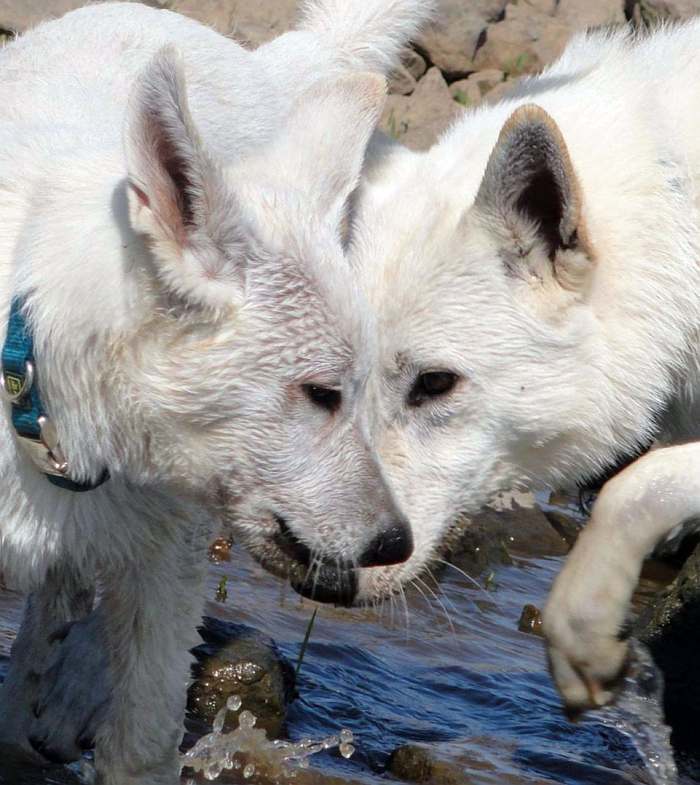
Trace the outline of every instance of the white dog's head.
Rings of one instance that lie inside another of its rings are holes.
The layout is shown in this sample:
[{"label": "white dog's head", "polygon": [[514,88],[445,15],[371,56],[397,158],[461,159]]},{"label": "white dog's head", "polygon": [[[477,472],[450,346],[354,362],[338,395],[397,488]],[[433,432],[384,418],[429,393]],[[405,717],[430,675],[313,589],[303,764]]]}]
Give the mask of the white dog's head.
[{"label": "white dog's head", "polygon": [[628,373],[618,351],[605,344],[628,341],[634,315],[610,336],[598,321],[606,291],[595,292],[597,260],[586,219],[585,197],[564,140],[554,121],[539,107],[522,106],[505,123],[496,115],[482,136],[475,132],[459,151],[450,137],[425,154],[398,152],[360,195],[350,256],[378,316],[379,354],[372,382],[378,401],[375,444],[402,506],[410,516],[415,547],[412,559],[393,568],[362,571],[359,598],[369,599],[412,577],[438,552],[459,512],[475,512],[499,490],[533,482],[551,483],[595,473],[646,438],[659,405],[659,369],[652,357],[645,360],[649,378],[632,395],[628,385],[640,372]]},{"label": "white dog's head", "polygon": [[274,142],[242,162],[222,167],[207,150],[189,115],[182,69],[174,55],[164,51],[151,64],[130,105],[127,134],[128,210],[131,231],[125,246],[132,259],[129,281],[137,281],[139,322],[121,341],[115,361],[118,397],[107,465],[140,483],[159,482],[195,496],[234,527],[238,536],[269,569],[291,574],[300,590],[321,600],[350,602],[355,592],[352,565],[391,564],[407,558],[412,550],[410,532],[381,472],[371,441],[364,403],[373,334],[366,305],[343,256],[340,233],[347,198],[356,186],[366,145],[383,105],[385,80],[370,74],[357,74],[322,83],[304,95]]}]

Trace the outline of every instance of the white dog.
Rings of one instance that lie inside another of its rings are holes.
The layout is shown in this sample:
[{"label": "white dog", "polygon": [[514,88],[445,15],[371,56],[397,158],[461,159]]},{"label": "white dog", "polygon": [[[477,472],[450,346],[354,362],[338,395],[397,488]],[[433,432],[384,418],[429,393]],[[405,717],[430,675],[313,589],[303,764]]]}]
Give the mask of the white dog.
[{"label": "white dog", "polygon": [[48,660],[48,632],[89,612],[95,574],[101,589],[100,606],[68,634],[85,627],[71,656],[86,669],[79,676],[85,690],[95,689],[101,651],[107,650],[112,694],[97,739],[96,763],[101,784],[155,785],[175,782],[189,658],[201,605],[206,545],[215,522],[233,522],[240,537],[262,561],[294,563],[301,590],[340,602],[353,592],[350,565],[391,564],[411,554],[410,532],[385,482],[371,443],[366,360],[373,335],[368,311],[342,257],[340,226],[385,94],[384,77],[363,71],[386,72],[428,9],[422,0],[319,0],[308,5],[302,27],[251,53],[185,17],[132,4],[90,6],[30,32],[0,52],[0,318],[5,390],[0,447],[3,517],[0,527],[0,564],[6,582],[33,594],[2,693],[0,737],[20,745],[32,733],[35,747],[51,758],[74,758],[97,717],[71,714],[67,696],[43,695],[35,709],[37,676],[50,665],[59,685],[72,662]]},{"label": "white dog", "polygon": [[[459,511],[475,511],[501,488],[567,482],[597,474],[661,432],[670,443],[696,438],[700,427],[698,362],[700,358],[700,91],[700,21],[638,37],[626,31],[593,33],[575,38],[557,63],[496,105],[467,112],[433,149],[420,155],[396,148],[370,172],[357,204],[351,258],[378,315],[379,345],[371,381],[378,401],[376,446],[404,508],[410,510],[415,548],[413,558],[397,567],[363,571],[357,598],[368,599],[416,575],[439,549]],[[558,581],[544,619],[553,672],[567,703],[577,708],[610,699],[606,683],[618,673],[626,651],[618,636],[644,555],[673,529],[700,512],[700,444],[654,451],[627,469],[604,490],[591,522]]]}]

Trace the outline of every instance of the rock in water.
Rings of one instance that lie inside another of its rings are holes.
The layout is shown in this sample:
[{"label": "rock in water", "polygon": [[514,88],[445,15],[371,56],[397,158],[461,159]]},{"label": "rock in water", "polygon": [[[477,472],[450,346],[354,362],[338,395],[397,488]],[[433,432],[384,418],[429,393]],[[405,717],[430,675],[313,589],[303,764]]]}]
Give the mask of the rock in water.
[{"label": "rock in water", "polygon": [[[242,700],[242,707],[257,716],[257,726],[267,731],[270,738],[278,738],[281,733],[288,705],[294,697],[294,674],[292,666],[280,655],[273,641],[247,627],[206,617],[200,631],[205,643],[193,649],[198,661],[193,668],[195,679],[188,692],[188,715],[194,725],[211,724],[218,711],[224,706],[229,696],[238,695]],[[224,730],[228,732],[236,727],[237,715],[231,713]]]},{"label": "rock in water", "polygon": [[700,670],[698,666],[698,642],[700,638],[700,546],[688,559],[675,580],[660,596],[658,601],[639,619],[636,635],[649,646],[655,661],[664,674],[665,684],[664,708],[667,723],[672,727],[671,741],[675,749],[695,772],[700,771],[700,747],[697,730],[700,725]]},{"label": "rock in water", "polygon": [[399,779],[409,782],[422,783],[426,785],[470,785],[461,766],[437,759],[429,749],[413,744],[408,744],[397,748],[391,754],[388,767],[391,774]]},{"label": "rock in water", "polygon": [[518,623],[518,629],[523,632],[543,637],[542,626],[542,615],[540,610],[535,606],[531,604],[525,604]]}]

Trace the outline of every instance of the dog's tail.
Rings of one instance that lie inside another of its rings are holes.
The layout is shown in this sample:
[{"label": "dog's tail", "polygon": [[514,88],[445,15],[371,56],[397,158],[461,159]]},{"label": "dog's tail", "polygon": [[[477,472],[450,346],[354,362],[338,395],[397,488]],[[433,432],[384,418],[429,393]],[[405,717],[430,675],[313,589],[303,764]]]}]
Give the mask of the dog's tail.
[{"label": "dog's tail", "polygon": [[425,22],[431,18],[435,9],[435,0],[304,0],[300,28],[315,34],[330,44],[347,66],[364,70],[387,72],[396,64],[400,51],[418,32]]}]

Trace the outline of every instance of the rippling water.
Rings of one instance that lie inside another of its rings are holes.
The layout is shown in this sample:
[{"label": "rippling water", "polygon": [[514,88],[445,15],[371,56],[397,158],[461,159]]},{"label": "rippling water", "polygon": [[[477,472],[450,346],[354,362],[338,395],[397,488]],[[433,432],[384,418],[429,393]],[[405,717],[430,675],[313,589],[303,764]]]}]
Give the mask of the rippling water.
[{"label": "rippling water", "polygon": [[[542,784],[585,785],[649,782],[642,762],[626,735],[591,718],[574,726],[565,720],[545,667],[542,639],[517,631],[517,623],[524,603],[541,606],[561,560],[553,558],[516,559],[515,564],[496,568],[487,588],[477,588],[454,570],[443,573],[437,600],[411,589],[404,606],[385,607],[382,614],[321,608],[307,649],[298,686],[300,696],[292,705],[287,719],[290,738],[323,737],[348,727],[355,735],[357,751],[349,761],[328,752],[314,758],[319,784],[331,778],[354,783],[386,783],[388,755],[399,745],[415,742],[428,745],[439,759],[453,764],[466,785]],[[282,652],[295,663],[313,606],[261,570],[246,555],[234,549],[231,562],[211,566],[206,613],[251,626],[274,638]],[[0,656],[5,655],[18,619],[18,597],[0,592]],[[60,782],[60,775],[30,776],[26,779],[1,779],[8,784]],[[227,603],[213,601],[221,577],[229,576]]]}]

